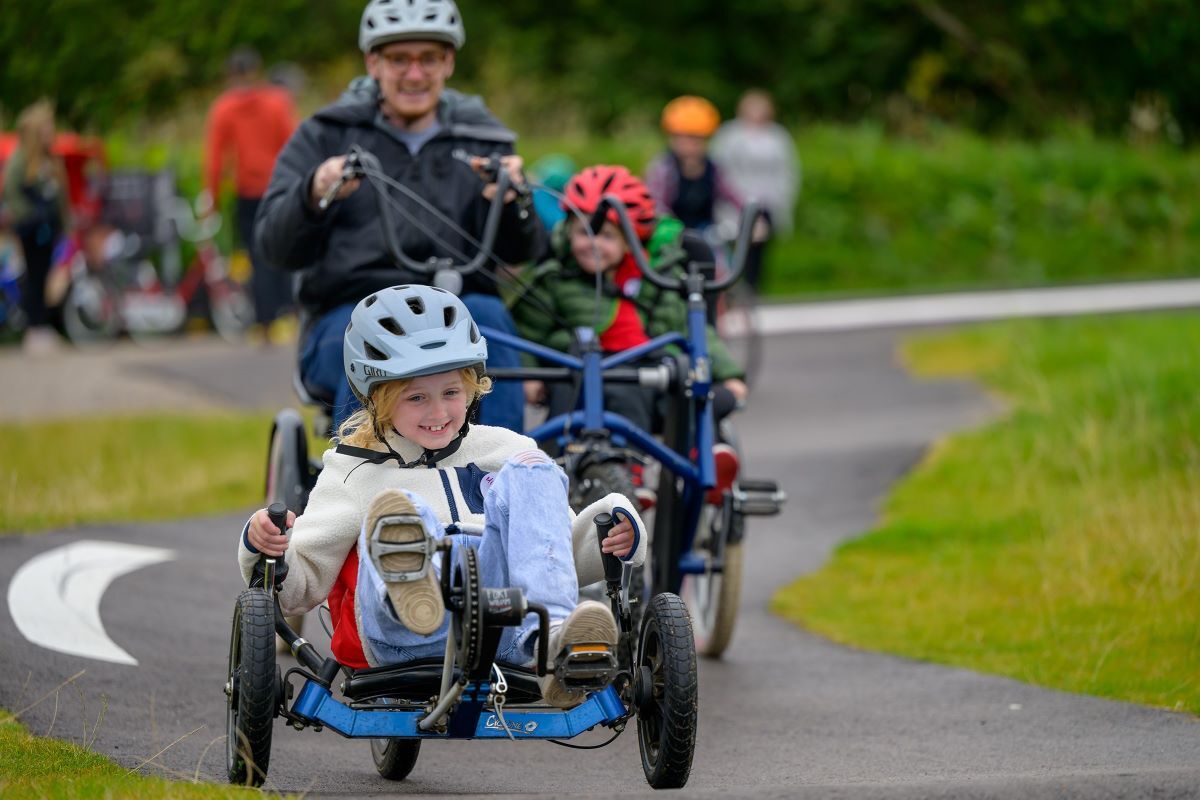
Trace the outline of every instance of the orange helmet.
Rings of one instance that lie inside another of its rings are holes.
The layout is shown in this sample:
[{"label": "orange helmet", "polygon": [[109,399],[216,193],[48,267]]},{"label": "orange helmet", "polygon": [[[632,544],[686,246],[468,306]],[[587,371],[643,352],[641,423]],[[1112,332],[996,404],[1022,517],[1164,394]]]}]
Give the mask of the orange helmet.
[{"label": "orange helmet", "polygon": [[709,137],[715,132],[720,123],[720,114],[714,105],[706,99],[698,96],[685,95],[677,98],[667,104],[662,113],[661,124],[663,129],[667,134]]},{"label": "orange helmet", "polygon": [[[656,205],[643,182],[633,175],[623,166],[598,165],[586,168],[571,178],[564,191],[563,209],[569,214],[576,210],[585,215],[591,215],[598,209],[605,194],[612,194],[618,197],[625,205],[636,233],[640,240],[646,241],[653,232],[657,218]],[[608,221],[618,225],[617,212],[610,209],[607,214]]]}]

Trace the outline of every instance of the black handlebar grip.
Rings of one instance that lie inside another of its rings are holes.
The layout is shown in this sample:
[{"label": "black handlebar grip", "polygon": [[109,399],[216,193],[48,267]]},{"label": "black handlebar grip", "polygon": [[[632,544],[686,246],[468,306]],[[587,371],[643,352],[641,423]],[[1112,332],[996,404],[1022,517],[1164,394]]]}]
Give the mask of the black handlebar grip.
[{"label": "black handlebar grip", "polygon": [[592,519],[597,529],[597,540],[600,547],[606,582],[620,582],[622,575],[622,566],[620,560],[616,556],[603,551],[603,542],[615,524],[613,517],[607,513],[599,513]]},{"label": "black handlebar grip", "polygon": [[269,518],[272,524],[276,526],[280,533],[286,533],[287,529],[287,506],[282,502],[274,502],[267,509]]}]

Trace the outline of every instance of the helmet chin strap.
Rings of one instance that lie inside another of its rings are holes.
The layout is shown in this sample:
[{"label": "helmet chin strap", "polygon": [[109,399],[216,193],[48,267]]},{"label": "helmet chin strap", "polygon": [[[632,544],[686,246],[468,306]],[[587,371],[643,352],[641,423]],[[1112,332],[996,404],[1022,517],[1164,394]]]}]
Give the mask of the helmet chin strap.
[{"label": "helmet chin strap", "polygon": [[[387,453],[365,448],[356,447],[346,444],[337,444],[336,452],[364,459],[364,462],[379,464],[395,459],[399,468],[435,468],[438,463],[458,451],[463,441],[469,432],[471,423],[477,416],[481,398],[476,397],[468,407],[463,424],[454,439],[445,446],[437,450],[424,449],[421,455],[413,461],[407,463],[400,454],[394,450],[384,437],[376,436],[387,449]],[[399,436],[403,437],[393,426],[393,430]]]}]

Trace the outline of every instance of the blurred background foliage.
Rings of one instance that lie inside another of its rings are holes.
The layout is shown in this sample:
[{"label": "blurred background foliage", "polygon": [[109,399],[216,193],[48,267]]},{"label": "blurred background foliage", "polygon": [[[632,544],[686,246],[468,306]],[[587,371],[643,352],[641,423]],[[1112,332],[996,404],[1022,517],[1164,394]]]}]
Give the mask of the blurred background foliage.
[{"label": "blurred background foliage", "polygon": [[[1189,140],[1200,130],[1200,6],[1195,0],[1011,0],[1000,4],[981,0],[675,0],[668,4],[633,0],[582,0],[552,8],[535,0],[459,0],[469,33],[456,81],[483,92],[502,115],[524,132],[547,133],[573,126],[609,134],[653,117],[668,98],[684,92],[707,94],[727,113],[746,86],[765,85],[778,97],[783,122],[873,118],[904,130],[931,118],[988,131],[1046,134],[1067,120],[1104,132],[1162,136],[1174,142]],[[55,97],[67,125],[104,129],[133,115],[163,115],[196,88],[219,82],[226,54],[239,43],[258,47],[267,62],[295,61],[311,72],[354,70],[356,29],[364,0],[120,0],[7,0],[0,21],[0,96],[6,118],[42,94]]]},{"label": "blurred background foliage", "polygon": [[[554,8],[533,0],[458,0],[468,33],[452,86],[483,95],[500,117],[522,134],[520,150],[530,162],[549,152],[569,153],[579,163],[622,163],[638,173],[663,146],[656,119],[664,102],[681,93],[707,94],[728,117],[744,88],[762,85],[775,95],[781,120],[795,136],[805,175],[793,236],[772,245],[765,288],[774,294],[912,291],[1200,274],[1200,150],[1190,147],[1200,133],[1200,8],[1196,0],[1011,0],[1002,4],[977,0],[682,0],[657,4],[636,0],[581,0]],[[364,0],[5,0],[0,20],[0,129],[28,102],[46,95],[57,100],[62,127],[103,134],[113,166],[174,170],[185,196],[199,192],[204,113],[223,85],[225,59],[237,44],[257,47],[267,65],[295,62],[308,76],[299,104],[305,114],[333,99],[363,66],[355,42]],[[233,247],[231,226],[225,226],[221,245]]]}]

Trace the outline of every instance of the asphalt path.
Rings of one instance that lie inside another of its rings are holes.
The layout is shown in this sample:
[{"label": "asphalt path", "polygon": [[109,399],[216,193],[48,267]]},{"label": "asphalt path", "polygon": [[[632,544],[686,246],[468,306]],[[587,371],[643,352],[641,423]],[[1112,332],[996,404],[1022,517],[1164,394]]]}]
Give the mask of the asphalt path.
[{"label": "asphalt path", "polygon": [[[746,475],[778,478],[790,499],[783,516],[754,522],[749,531],[743,610],[731,649],[721,661],[702,661],[700,723],[688,796],[843,797],[1188,797],[1200,795],[1200,727],[1191,716],[1030,687],[1015,681],[835,646],[769,614],[771,593],[796,576],[819,567],[836,544],[872,526],[880,498],[943,434],[981,423],[999,409],[974,386],[958,381],[916,382],[896,364],[894,330],[779,336],[769,342],[763,381],[738,427],[748,454]],[[138,661],[134,667],[66,655],[28,643],[8,613],[0,614],[0,706],[18,711],[34,733],[71,740],[147,773],[222,781],[224,765],[224,683],[231,611],[241,583],[234,562],[234,539],[245,515],[238,513],[174,523],[94,526],[25,537],[0,537],[0,585],[7,587],[18,568],[40,553],[85,539],[173,549],[177,557],[121,576],[105,592],[99,611],[109,637]],[[607,749],[583,753],[542,742],[427,742],[411,778],[398,785],[377,778],[366,742],[344,740],[332,732],[294,731],[277,722],[268,789],[335,797],[400,794],[647,796],[632,728]],[[253,391],[252,403],[289,402],[287,351],[239,351],[235,369],[187,369],[172,361],[140,368],[230,398]],[[576,742],[604,739],[594,732]]]}]

